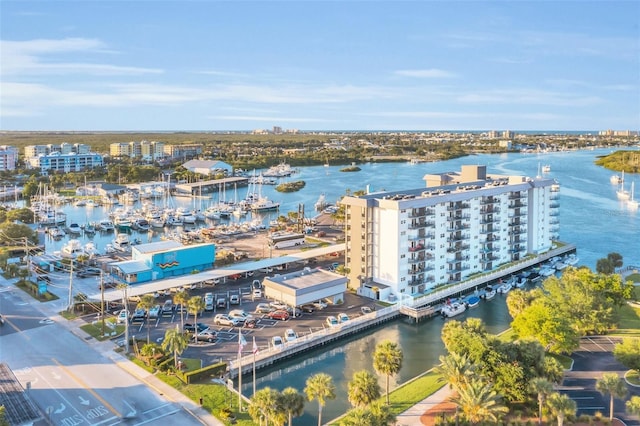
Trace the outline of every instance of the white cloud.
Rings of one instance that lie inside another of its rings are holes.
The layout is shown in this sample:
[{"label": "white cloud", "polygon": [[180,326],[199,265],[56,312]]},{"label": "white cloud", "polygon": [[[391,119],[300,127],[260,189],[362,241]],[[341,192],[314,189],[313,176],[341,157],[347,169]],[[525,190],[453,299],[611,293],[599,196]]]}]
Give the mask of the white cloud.
[{"label": "white cloud", "polygon": [[394,73],[401,76],[420,78],[449,78],[456,77],[456,74],[445,70],[437,69],[418,69],[414,70],[396,70]]},{"label": "white cloud", "polygon": [[510,104],[533,105],[575,106],[589,106],[601,103],[603,100],[595,96],[587,96],[528,89],[506,89],[502,90],[497,90],[481,91],[474,93],[470,93],[458,96],[456,100],[461,103],[476,104]]}]

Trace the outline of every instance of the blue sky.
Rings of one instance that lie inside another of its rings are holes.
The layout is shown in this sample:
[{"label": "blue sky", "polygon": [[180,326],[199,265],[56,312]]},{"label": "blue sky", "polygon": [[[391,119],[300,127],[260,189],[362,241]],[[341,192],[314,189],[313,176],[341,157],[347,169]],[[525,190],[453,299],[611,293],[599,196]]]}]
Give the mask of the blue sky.
[{"label": "blue sky", "polygon": [[468,1],[256,1],[24,1],[0,1],[0,130],[243,130],[281,128],[305,130],[563,130],[640,129],[640,1]]}]

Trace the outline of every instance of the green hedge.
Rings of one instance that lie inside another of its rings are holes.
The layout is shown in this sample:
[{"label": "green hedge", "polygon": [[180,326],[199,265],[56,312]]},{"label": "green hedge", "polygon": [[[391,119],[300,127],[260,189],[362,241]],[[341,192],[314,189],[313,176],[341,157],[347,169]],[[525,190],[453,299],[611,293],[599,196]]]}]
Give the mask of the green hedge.
[{"label": "green hedge", "polygon": [[219,363],[210,365],[203,368],[184,373],[183,376],[185,382],[189,384],[204,378],[214,377],[218,377],[222,376],[225,372],[227,368],[227,365],[224,361]]}]

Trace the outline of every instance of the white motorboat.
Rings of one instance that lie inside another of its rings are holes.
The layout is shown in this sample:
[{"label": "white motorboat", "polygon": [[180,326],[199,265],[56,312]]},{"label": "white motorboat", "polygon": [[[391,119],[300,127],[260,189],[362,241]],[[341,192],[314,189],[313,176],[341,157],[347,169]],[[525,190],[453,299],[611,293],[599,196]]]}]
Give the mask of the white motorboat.
[{"label": "white motorboat", "polygon": [[464,303],[456,302],[449,302],[442,307],[441,311],[443,316],[450,318],[460,314],[466,311],[466,306]]},{"label": "white motorboat", "polygon": [[548,165],[543,165],[542,168],[542,172],[545,173],[549,173],[551,170],[551,166],[547,164]]},{"label": "white motorboat", "polygon": [[74,259],[81,255],[85,254],[82,246],[79,240],[75,239],[70,239],[67,244],[62,247],[61,252],[62,256],[65,257]]},{"label": "white motorboat", "polygon": [[249,204],[252,211],[261,211],[278,210],[281,203],[270,200],[266,197],[262,197],[255,201]]},{"label": "white motorboat", "polygon": [[485,300],[489,300],[493,299],[496,295],[496,290],[491,286],[486,286],[484,292],[481,297],[485,299]]},{"label": "white motorboat", "polygon": [[111,221],[105,220],[99,222],[98,226],[101,231],[109,232],[114,230],[115,229],[114,225]]},{"label": "white motorboat", "polygon": [[82,199],[78,199],[74,204],[74,206],[78,207],[85,206],[86,204],[86,200]]},{"label": "white motorboat", "polygon": [[111,244],[106,244],[105,249],[105,253],[108,254],[112,254],[116,252],[116,251],[113,245]]},{"label": "white motorboat", "polygon": [[574,266],[578,263],[579,259],[576,254],[574,254],[572,253],[565,258],[564,263],[565,263],[570,266]]},{"label": "white motorboat", "polygon": [[538,273],[543,277],[548,277],[552,275],[556,272],[554,267],[552,266],[547,265],[543,265],[540,269]]},{"label": "white motorboat", "polygon": [[82,230],[79,224],[75,223],[71,223],[68,227],[68,231],[69,233],[77,235],[81,233]]},{"label": "white motorboat", "polygon": [[64,237],[67,234],[61,228],[55,227],[56,228],[51,228],[48,230],[48,234],[53,238],[55,239]]},{"label": "white motorboat", "polygon": [[512,290],[514,281],[513,279],[509,279],[497,287],[496,291],[501,294],[505,294]]},{"label": "white motorboat", "polygon": [[619,185],[622,181],[622,179],[620,175],[612,175],[610,178],[611,185],[612,184]]},{"label": "white motorboat", "polygon": [[131,248],[131,244],[130,239],[128,234],[121,233],[116,235],[116,237],[113,241],[113,247],[117,250],[121,252],[126,252],[130,250]]}]

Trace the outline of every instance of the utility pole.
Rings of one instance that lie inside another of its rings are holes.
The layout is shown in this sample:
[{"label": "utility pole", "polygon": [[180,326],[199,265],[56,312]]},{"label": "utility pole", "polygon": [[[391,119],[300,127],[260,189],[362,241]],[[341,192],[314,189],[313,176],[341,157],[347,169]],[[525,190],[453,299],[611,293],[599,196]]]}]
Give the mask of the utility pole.
[{"label": "utility pole", "polygon": [[27,264],[28,278],[29,282],[31,279],[31,272],[30,257],[28,243],[28,237],[24,237],[25,248],[26,262]]},{"label": "utility pole", "polygon": [[105,335],[105,319],[104,298],[104,288],[103,273],[101,270],[100,277],[101,301],[101,309],[100,313],[101,319],[101,331],[103,338]]},{"label": "utility pole", "polygon": [[73,271],[74,261],[75,260],[71,259],[70,264],[69,285],[68,306],[68,310],[72,312],[73,302],[73,295],[72,297],[73,291]]}]

